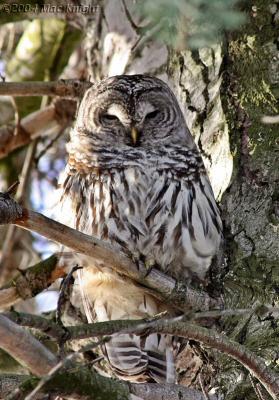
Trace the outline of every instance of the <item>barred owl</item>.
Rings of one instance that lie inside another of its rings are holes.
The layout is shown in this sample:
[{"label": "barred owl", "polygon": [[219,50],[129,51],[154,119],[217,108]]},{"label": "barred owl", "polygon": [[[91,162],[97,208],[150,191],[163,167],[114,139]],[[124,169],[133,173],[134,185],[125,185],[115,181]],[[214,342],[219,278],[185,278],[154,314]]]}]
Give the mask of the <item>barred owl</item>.
[{"label": "barred owl", "polygon": [[[61,184],[62,195],[61,199],[63,219],[65,223],[83,232],[109,242],[116,248],[149,265],[154,264],[163,271],[190,284],[193,280],[203,282],[214,257],[218,252],[222,238],[222,224],[211,187],[200,155],[185,122],[175,96],[166,84],[157,78],[141,75],[122,75],[103,80],[88,90],[82,100],[67,149],[69,154],[68,162]],[[151,316],[167,308],[142,287],[123,277],[103,265],[98,265],[86,257],[81,259],[80,288],[82,292],[84,310],[89,322],[119,319],[135,319]],[[123,379],[139,382],[153,381],[160,382],[175,380],[173,337],[153,333],[142,338],[131,334],[119,334],[103,347],[103,352],[112,370]]]}]

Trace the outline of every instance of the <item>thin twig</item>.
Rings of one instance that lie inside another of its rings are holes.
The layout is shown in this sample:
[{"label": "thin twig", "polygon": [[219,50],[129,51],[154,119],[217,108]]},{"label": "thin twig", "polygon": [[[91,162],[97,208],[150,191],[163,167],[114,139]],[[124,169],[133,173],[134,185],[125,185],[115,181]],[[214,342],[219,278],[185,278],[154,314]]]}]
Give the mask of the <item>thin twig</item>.
[{"label": "thin twig", "polygon": [[205,400],[210,400],[210,398],[205,388],[203,380],[201,373],[199,373],[198,377],[200,386]]},{"label": "thin twig", "polygon": [[58,325],[63,325],[61,320],[64,309],[65,303],[67,302],[69,295],[69,290],[71,283],[72,278],[73,280],[73,273],[79,269],[81,268],[77,265],[75,265],[63,280],[61,284],[60,289],[59,297],[57,303],[56,317],[56,321]]},{"label": "thin twig", "polygon": [[[108,335],[113,334],[116,324],[119,330],[122,330],[126,328],[126,321],[124,320],[118,322],[114,321],[110,323],[106,322],[103,326],[102,323],[94,324],[77,325],[75,326],[63,327],[43,317],[26,313],[21,313],[12,311],[14,312],[6,312],[3,314],[13,321],[22,326],[38,329],[50,337],[59,341],[63,341],[85,339],[94,336]],[[135,320],[135,326],[141,323],[152,322],[157,319],[167,318],[167,313],[161,313],[149,320]],[[189,313],[189,318],[184,315],[175,319],[180,322],[190,322],[196,319],[191,319],[191,313]],[[266,312],[272,313],[272,307],[264,306],[262,308],[266,308]],[[204,312],[194,314],[197,320],[202,319],[197,316],[205,314]],[[236,316],[237,314],[237,309],[235,310],[228,310],[233,311]],[[276,311],[278,314],[279,310],[276,307]],[[0,293],[4,292],[3,289]],[[248,309],[245,311],[248,313]]]},{"label": "thin twig", "polygon": [[255,383],[251,374],[249,374],[249,378],[252,388],[253,388],[256,395],[258,399],[259,400],[266,400],[263,396],[261,392],[260,393],[258,385],[260,384],[255,384]]},{"label": "thin twig", "polygon": [[40,160],[47,152],[55,143],[60,137],[63,133],[63,129],[61,126],[61,128],[57,133],[45,146],[34,159],[34,164],[37,166]]},{"label": "thin twig", "polygon": [[[17,228],[11,224],[8,228],[4,242],[2,246],[2,250],[0,260],[0,287],[11,275],[12,270],[14,267],[10,261],[16,237],[16,232]],[[17,188],[15,197],[19,203],[23,203],[24,197],[29,180],[32,168],[33,159],[36,151],[38,141],[35,139],[29,146],[27,151],[25,157],[22,169],[20,176],[20,182]]]}]

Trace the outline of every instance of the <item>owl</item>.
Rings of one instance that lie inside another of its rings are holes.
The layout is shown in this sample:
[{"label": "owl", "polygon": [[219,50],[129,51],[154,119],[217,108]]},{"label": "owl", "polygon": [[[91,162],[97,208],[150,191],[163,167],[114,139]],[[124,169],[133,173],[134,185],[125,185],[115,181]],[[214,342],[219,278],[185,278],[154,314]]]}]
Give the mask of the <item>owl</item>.
[{"label": "owl", "polygon": [[[148,266],[153,265],[175,278],[187,283],[204,281],[214,258],[218,252],[222,241],[222,222],[202,159],[185,122],[182,112],[174,95],[166,83],[157,78],[143,75],[121,75],[106,79],[88,89],[80,104],[75,125],[71,132],[67,149],[69,156],[61,184],[62,222],[82,232],[96,237],[113,245],[116,251],[121,251]],[[83,267],[79,274],[78,289],[82,292],[83,308],[89,322],[122,319],[139,319],[152,316],[164,310],[174,313],[170,308],[153,297],[150,291],[87,257],[80,256],[80,263]],[[175,382],[174,358],[175,354],[174,340],[171,336],[153,333],[148,335],[118,334],[103,346],[103,353],[110,367],[119,378],[136,382]]]}]

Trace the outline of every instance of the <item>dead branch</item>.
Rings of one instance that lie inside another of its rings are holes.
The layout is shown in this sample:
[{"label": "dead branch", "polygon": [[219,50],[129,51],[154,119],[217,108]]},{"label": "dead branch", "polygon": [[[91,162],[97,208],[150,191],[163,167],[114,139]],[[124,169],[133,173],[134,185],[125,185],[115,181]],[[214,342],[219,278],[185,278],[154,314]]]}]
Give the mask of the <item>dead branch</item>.
[{"label": "dead branch", "polygon": [[0,95],[5,96],[56,96],[69,99],[77,99],[82,97],[84,93],[93,84],[87,81],[83,81],[72,79],[66,80],[60,79],[62,80],[47,82],[35,82],[37,81],[29,82],[0,82]]},{"label": "dead branch", "polygon": [[14,125],[0,128],[0,159],[6,156],[12,151],[29,143],[36,138],[41,136],[50,135],[56,133],[62,129],[65,129],[72,121],[75,115],[76,105],[76,101],[64,100],[61,99],[56,101],[51,105],[41,110],[32,113],[20,121],[20,124],[17,128],[17,135],[14,134],[16,126]]},{"label": "dead branch", "polygon": [[0,315],[0,347],[25,366],[34,374],[38,376],[42,376],[48,373],[48,371],[56,365],[58,361],[54,355],[36,339],[24,329],[13,322],[3,315]]},{"label": "dead branch", "polygon": [[[128,322],[124,320],[118,321],[108,321],[104,323],[79,325],[65,327],[41,316],[21,312],[11,311],[9,312],[4,312],[3,314],[14,322],[21,326],[37,329],[59,342],[84,339],[94,336],[111,335],[117,330],[120,331],[127,328],[127,322],[130,329],[133,326],[137,327],[139,324],[148,322],[145,319],[132,321],[130,319]],[[200,321],[206,318],[219,318],[231,316],[243,316],[251,313],[251,308],[247,309],[221,310],[201,312],[189,312],[180,317],[182,322],[192,322],[197,321],[196,323],[201,326]],[[258,305],[259,306],[253,310],[255,314],[262,317],[268,314],[272,314],[272,316],[278,317],[279,312],[279,308],[266,305]],[[160,314],[151,320],[162,318],[162,314]],[[6,293],[3,289],[0,293]]]},{"label": "dead branch", "polygon": [[139,267],[129,258],[124,254],[117,250],[111,245],[92,236],[86,235],[33,211],[22,208],[7,194],[0,194],[0,224],[5,224],[12,223],[23,228],[37,233],[53,241],[57,242],[70,248],[77,252],[84,254],[91,257],[97,262],[111,268],[119,273],[128,277],[150,288],[154,296],[184,311],[190,309],[201,310],[205,310],[218,307],[218,301],[210,297],[207,293],[189,288],[185,285],[166,275],[153,267],[147,276],[145,266]]}]

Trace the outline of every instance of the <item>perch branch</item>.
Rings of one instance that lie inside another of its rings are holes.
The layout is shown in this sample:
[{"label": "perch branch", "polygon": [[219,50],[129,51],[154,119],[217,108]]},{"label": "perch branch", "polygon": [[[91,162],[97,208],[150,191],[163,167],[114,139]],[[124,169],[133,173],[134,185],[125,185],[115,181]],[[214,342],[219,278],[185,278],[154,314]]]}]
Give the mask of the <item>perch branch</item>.
[{"label": "perch branch", "polygon": [[0,127],[0,159],[6,156],[14,150],[31,142],[35,138],[45,135],[49,135],[57,132],[65,128],[70,124],[74,117],[76,108],[76,101],[64,100],[59,99],[49,106],[41,110],[32,113],[21,120],[19,126],[17,126],[17,135],[14,134],[16,127],[15,125]]},{"label": "perch branch", "polygon": [[64,98],[73,99],[77,99],[82,97],[84,93],[88,88],[92,86],[92,83],[86,81],[82,81],[73,79],[67,80],[61,80],[49,82],[35,82],[37,81],[29,82],[0,82],[0,95],[5,96],[56,96]]},{"label": "perch branch", "polygon": [[147,276],[145,267],[139,267],[133,263],[131,259],[124,254],[114,249],[114,247],[94,237],[84,234],[33,211],[21,207],[7,194],[0,194],[0,224],[5,224],[12,223],[23,228],[37,233],[53,241],[57,242],[70,248],[79,253],[85,254],[91,257],[99,264],[109,267],[121,274],[126,276],[150,288],[154,296],[184,311],[189,309],[204,310],[218,307],[218,301],[210,297],[207,293],[189,288],[185,285],[164,274],[153,267]]},{"label": "perch branch", "polygon": [[[85,339],[94,336],[111,335],[117,330],[121,331],[127,327],[127,322],[130,329],[133,326],[137,327],[141,323],[146,323],[146,319],[133,321],[129,320],[128,322],[124,320],[118,321],[107,321],[104,323],[97,323],[63,327],[52,321],[41,316],[21,312],[11,311],[2,314],[21,326],[37,329],[59,342],[71,340]],[[232,316],[242,316],[251,313],[251,308],[247,309],[223,310],[200,312],[190,312],[185,314],[181,317],[181,321],[190,322],[197,321],[197,324],[200,325],[199,321],[205,318],[216,318]],[[267,314],[271,314],[274,316],[278,317],[279,312],[279,308],[264,305],[260,305],[253,311],[258,315],[262,317]],[[159,314],[155,319],[162,318],[162,314]]]}]

